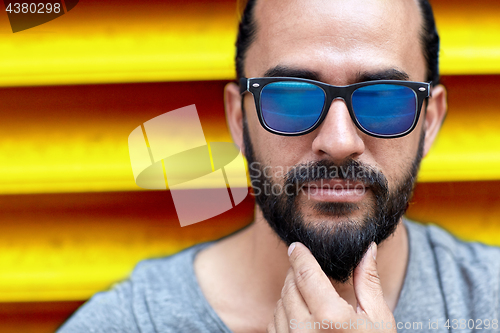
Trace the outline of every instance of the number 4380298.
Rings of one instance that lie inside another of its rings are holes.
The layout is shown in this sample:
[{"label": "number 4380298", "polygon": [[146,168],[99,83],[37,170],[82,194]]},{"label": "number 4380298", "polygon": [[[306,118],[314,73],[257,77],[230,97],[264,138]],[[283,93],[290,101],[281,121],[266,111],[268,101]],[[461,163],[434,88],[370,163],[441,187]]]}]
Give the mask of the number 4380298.
[{"label": "number 4380298", "polygon": [[448,319],[445,323],[444,327],[456,330],[460,329],[461,330],[465,329],[478,330],[484,329],[485,330],[491,330],[489,329],[497,330],[499,327],[499,323],[497,319],[491,320],[487,319],[481,320],[483,319],[475,319],[477,320],[471,319],[468,320],[464,319],[451,319],[453,320]]},{"label": "number 4380298", "polygon": [[39,4],[33,3],[9,3],[6,9],[7,12],[16,14],[21,13],[37,13],[41,14],[48,13],[46,14],[55,13],[61,13],[61,3],[37,3]]}]

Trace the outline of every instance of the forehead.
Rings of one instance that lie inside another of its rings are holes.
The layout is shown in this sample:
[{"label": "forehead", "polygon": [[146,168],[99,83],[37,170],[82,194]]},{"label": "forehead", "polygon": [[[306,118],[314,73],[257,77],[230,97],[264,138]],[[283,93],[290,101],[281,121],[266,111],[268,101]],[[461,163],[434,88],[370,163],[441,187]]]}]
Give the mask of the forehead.
[{"label": "forehead", "polygon": [[394,68],[408,73],[411,80],[425,80],[425,63],[420,41],[421,22],[422,20],[416,0],[259,0],[255,9],[255,17],[257,29],[256,38],[248,51],[246,59],[246,68],[247,76],[261,76],[268,70],[276,66],[285,66],[311,70],[319,73],[323,81],[335,84],[345,84],[357,77],[360,72],[384,70]]}]

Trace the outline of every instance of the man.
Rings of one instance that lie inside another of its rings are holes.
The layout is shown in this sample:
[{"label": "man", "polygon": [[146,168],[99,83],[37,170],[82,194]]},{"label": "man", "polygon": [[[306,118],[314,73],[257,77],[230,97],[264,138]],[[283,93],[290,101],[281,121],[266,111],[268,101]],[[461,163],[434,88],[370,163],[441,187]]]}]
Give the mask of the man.
[{"label": "man", "polygon": [[225,90],[226,114],[233,139],[245,152],[257,202],[254,223],[237,233],[214,243],[199,245],[168,258],[145,261],[138,265],[130,279],[109,292],[95,295],[59,332],[309,332],[324,331],[389,332],[498,330],[500,305],[500,250],[481,245],[462,243],[437,227],[426,227],[403,219],[421,160],[432,146],[446,113],[446,91],[438,82],[438,39],[431,10],[426,0],[249,0],[244,12],[237,42],[237,69],[240,85],[229,83]]}]

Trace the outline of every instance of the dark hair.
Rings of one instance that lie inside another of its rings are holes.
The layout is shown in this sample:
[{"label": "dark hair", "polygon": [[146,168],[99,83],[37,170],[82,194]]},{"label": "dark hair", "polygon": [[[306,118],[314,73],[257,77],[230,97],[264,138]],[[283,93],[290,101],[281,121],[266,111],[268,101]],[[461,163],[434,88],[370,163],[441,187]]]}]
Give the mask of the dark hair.
[{"label": "dark hair", "polygon": [[[427,64],[427,81],[432,81],[433,85],[439,83],[439,47],[440,41],[436,26],[432,8],[428,0],[418,0],[420,10],[423,17],[423,25],[421,33],[420,40]],[[254,17],[255,7],[257,0],[248,0],[242,14],[239,26],[238,35],[236,43],[236,70],[238,79],[245,76],[244,71],[244,63],[246,54],[248,49],[255,38],[257,26]]]},{"label": "dark hair", "polygon": [[421,42],[424,54],[427,64],[427,80],[432,81],[433,85],[438,84],[440,79],[439,68],[439,60],[440,38],[436,26],[432,8],[428,0],[418,0],[419,5],[423,18],[423,25],[421,33]]}]

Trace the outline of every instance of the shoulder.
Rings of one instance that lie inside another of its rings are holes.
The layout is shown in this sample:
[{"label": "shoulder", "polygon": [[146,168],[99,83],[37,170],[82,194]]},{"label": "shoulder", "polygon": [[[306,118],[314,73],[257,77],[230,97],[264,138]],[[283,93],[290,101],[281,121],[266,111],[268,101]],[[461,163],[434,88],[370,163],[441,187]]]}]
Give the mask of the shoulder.
[{"label": "shoulder", "polygon": [[98,332],[155,332],[159,326],[163,327],[162,331],[169,332],[174,329],[172,324],[180,325],[184,318],[186,313],[190,313],[195,306],[189,303],[198,299],[197,289],[192,286],[197,283],[192,266],[194,257],[199,251],[211,243],[204,243],[189,248],[174,255],[164,258],[144,260],[137,264],[130,277],[126,280],[113,286],[111,290],[96,294],[86,303],[60,328],[59,333]]},{"label": "shoulder", "polygon": [[[419,245],[410,245],[411,250],[420,249],[423,255],[419,256],[422,270],[434,270],[437,274],[442,294],[448,309],[450,317],[454,315],[466,315],[470,318],[481,318],[488,314],[498,319],[500,304],[500,247],[490,246],[477,242],[468,242],[460,240],[448,232],[435,225],[424,225],[413,222],[405,221],[409,232],[410,243],[418,241]],[[434,267],[425,267],[427,264]]]},{"label": "shoulder", "polygon": [[448,261],[454,262],[457,265],[462,266],[466,269],[479,269],[495,272],[500,276],[500,247],[486,245],[478,242],[472,242],[462,241],[440,227],[432,224],[426,225],[411,221],[405,221],[410,233],[413,233],[412,238],[423,240],[429,245],[437,260],[441,262]]}]

